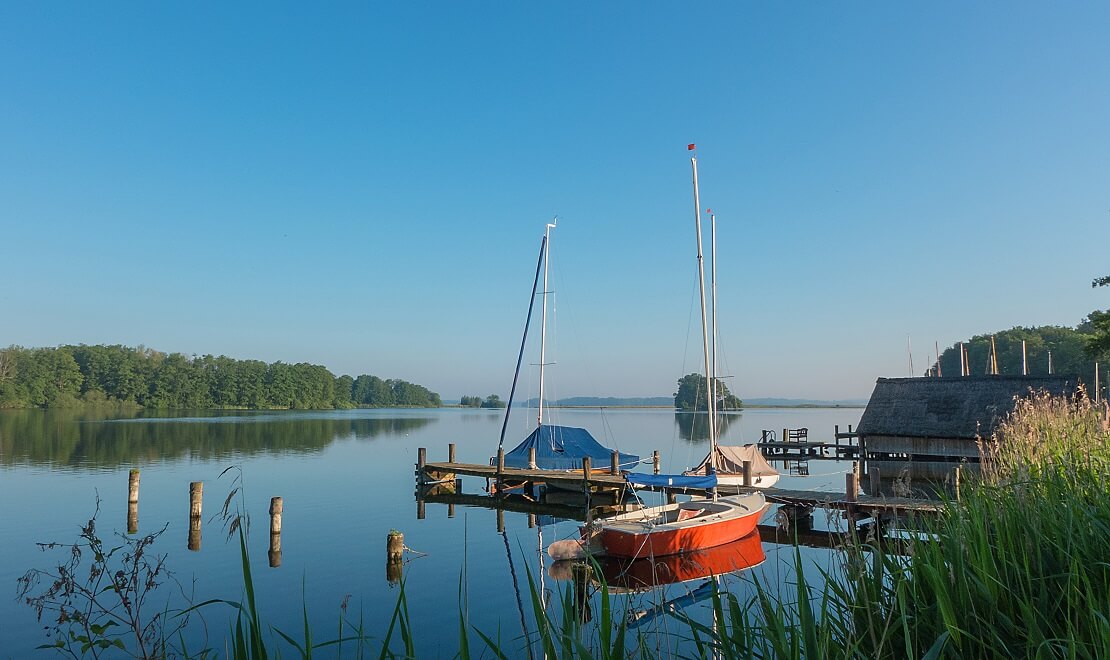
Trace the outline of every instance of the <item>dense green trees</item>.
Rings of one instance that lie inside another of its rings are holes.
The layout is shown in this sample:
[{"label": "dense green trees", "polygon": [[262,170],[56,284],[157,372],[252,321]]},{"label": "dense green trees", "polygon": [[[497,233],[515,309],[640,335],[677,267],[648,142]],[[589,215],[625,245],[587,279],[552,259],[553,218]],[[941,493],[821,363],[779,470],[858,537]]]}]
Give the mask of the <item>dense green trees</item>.
[{"label": "dense green trees", "polygon": [[[708,380],[704,375],[693,373],[685,376],[678,380],[678,390],[674,395],[674,406],[680,410],[687,411],[697,410],[701,411],[708,410],[707,386]],[[714,379],[716,386],[716,407],[718,411],[739,409],[742,405],[742,401],[730,392],[725,384],[719,379]]]},{"label": "dense green trees", "polygon": [[33,349],[14,347],[0,350],[0,408],[73,407],[93,403],[109,403],[165,409],[243,408],[255,409],[274,408],[316,409],[361,406],[440,407],[440,396],[422,386],[399,380],[384,380],[370,375],[336,377],[323,366],[305,363],[289,364],[278,362],[270,364],[254,360],[238,360],[224,356],[189,357],[179,353],[166,354],[141,347],[79,345]]},{"label": "dense green trees", "polygon": [[507,402],[502,400],[497,394],[490,394],[480,405],[481,408],[498,409],[507,408]]},{"label": "dense green trees", "polygon": [[[968,369],[971,375],[981,375],[989,373],[991,342],[993,336],[997,354],[998,372],[1002,375],[1019,375],[1023,373],[1022,341],[1025,341],[1026,361],[1029,375],[1045,375],[1049,373],[1049,351],[1052,358],[1052,372],[1056,374],[1093,376],[1093,364],[1085,349],[1086,335],[1078,329],[1056,326],[1042,326],[1029,328],[1017,327],[992,334],[978,335],[963,343],[967,354]],[[961,375],[959,342],[942,351],[939,362],[940,375],[944,377],[957,377]],[[926,376],[935,376],[938,364],[934,363],[926,372]]]},{"label": "dense green trees", "polygon": [[482,398],[478,396],[463,395],[460,400],[460,406],[463,407],[479,408],[482,404]]},{"label": "dense green trees", "polygon": [[[1088,317],[1085,330],[1089,333],[1086,342],[1086,347],[1089,355],[1095,359],[1105,361],[1110,360],[1110,309],[1093,311]],[[1096,278],[1092,283],[1092,287],[1110,286],[1110,276]]]}]

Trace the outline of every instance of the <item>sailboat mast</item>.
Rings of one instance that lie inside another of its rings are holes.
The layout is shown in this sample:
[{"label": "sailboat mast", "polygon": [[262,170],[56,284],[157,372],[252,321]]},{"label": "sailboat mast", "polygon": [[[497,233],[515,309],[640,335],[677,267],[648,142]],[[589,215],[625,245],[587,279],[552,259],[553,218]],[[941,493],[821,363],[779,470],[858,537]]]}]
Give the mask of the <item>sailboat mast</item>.
[{"label": "sailboat mast", "polygon": [[708,422],[710,445],[709,467],[715,471],[716,467],[715,451],[716,435],[715,403],[709,393],[709,386],[711,370],[711,363],[709,347],[709,328],[707,314],[703,251],[700,210],[700,198],[698,180],[697,159],[695,154],[691,159],[693,182],[694,203],[699,287],[700,297],[704,363],[707,376]]},{"label": "sailboat mast", "polygon": [[712,318],[711,325],[711,367],[708,380],[708,391],[715,410],[719,398],[717,391],[718,355],[717,293],[717,272],[716,265],[717,261],[716,248],[716,226],[715,215],[710,209],[706,209],[711,221],[711,314]]},{"label": "sailboat mast", "polygon": [[545,356],[546,338],[547,306],[549,263],[550,241],[550,232],[556,225],[557,219],[553,219],[553,222],[546,225],[545,232],[543,260],[544,264],[541,321],[541,339],[539,369],[539,396],[537,426],[541,426],[543,419],[544,393],[544,369],[546,362]]}]

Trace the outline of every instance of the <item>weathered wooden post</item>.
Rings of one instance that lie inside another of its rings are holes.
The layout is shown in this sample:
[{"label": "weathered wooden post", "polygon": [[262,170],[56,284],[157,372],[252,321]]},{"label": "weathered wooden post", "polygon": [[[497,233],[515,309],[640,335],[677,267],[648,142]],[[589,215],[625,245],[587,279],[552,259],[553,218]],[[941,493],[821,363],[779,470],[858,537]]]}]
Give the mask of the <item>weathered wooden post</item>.
[{"label": "weathered wooden post", "polygon": [[611,454],[611,458],[610,475],[620,475],[619,452],[614,450]]},{"label": "weathered wooden post", "polygon": [[660,474],[660,468],[661,464],[660,459],[660,455],[658,450],[653,450],[653,474]]},{"label": "weathered wooden post", "polygon": [[139,494],[140,472],[138,469],[131,469],[129,473],[128,502],[137,504],[139,500]]},{"label": "weathered wooden post", "polygon": [[839,425],[834,425],[834,441],[837,448],[839,450],[840,443],[840,439]]},{"label": "weathered wooden post", "polygon": [[868,469],[869,481],[869,495],[873,497],[878,497],[881,492],[880,471],[878,467],[872,467]]},{"label": "weathered wooden post", "polygon": [[426,515],[425,510],[425,502],[422,497],[418,497],[417,502],[417,519],[421,520],[425,519]]},{"label": "weathered wooden post", "polygon": [[424,469],[426,465],[426,448],[421,447],[418,448],[417,467],[421,481],[424,482]]},{"label": "weathered wooden post", "polygon": [[456,447],[455,443],[449,443],[448,448],[448,462],[454,464],[456,457]]},{"label": "weathered wooden post", "polygon": [[537,521],[536,514],[528,514],[528,528],[531,529],[535,528]]},{"label": "weathered wooden post", "polygon": [[391,530],[387,536],[387,551],[386,574],[387,581],[391,584],[397,584],[400,580],[402,576],[404,541],[403,533],[397,530]]},{"label": "weathered wooden post", "polygon": [[281,497],[272,497],[269,509],[270,519],[270,539],[268,555],[269,562],[269,566],[273,568],[279,567],[282,561],[281,540],[283,505],[283,501]]},{"label": "weathered wooden post", "polygon": [[139,482],[140,474],[138,469],[131,469],[129,473],[127,525],[128,534],[136,534],[138,531],[138,514]]},{"label": "weathered wooden post", "polygon": [[858,500],[858,477],[855,471],[846,473],[846,500],[847,504],[846,509],[848,518],[852,523],[854,529],[855,502]]},{"label": "weathered wooden post", "polygon": [[750,487],[753,485],[753,475],[752,462],[749,460],[744,460],[742,464],[743,470],[743,485]]},{"label": "weathered wooden post", "polygon": [[783,432],[780,441],[783,442],[788,442],[789,440],[789,429],[784,427]]},{"label": "weathered wooden post", "polygon": [[954,489],[954,495],[957,502],[960,500],[960,489],[961,469],[962,465],[956,465],[954,469],[953,479]]},{"label": "weathered wooden post", "polygon": [[203,482],[191,482],[189,491],[190,493],[190,518],[187,547],[191,551],[199,551],[201,547],[202,533],[202,512],[203,490]]},{"label": "weathered wooden post", "polygon": [[191,482],[189,491],[190,493],[190,517],[201,517],[202,513],[203,489],[203,482]]},{"label": "weathered wooden post", "polygon": [[528,464],[530,469],[537,469],[536,456],[537,452],[536,447],[529,447],[529,455]]},{"label": "weathered wooden post", "polygon": [[499,448],[497,452],[496,463],[496,469],[495,482],[498,493],[502,492],[502,474],[505,468],[505,456],[503,448]]},{"label": "weathered wooden post", "polygon": [[505,526],[504,509],[497,509],[496,513],[496,517],[497,531],[502,534],[505,530]]},{"label": "weathered wooden post", "polygon": [[591,471],[591,460],[590,456],[583,456],[583,489],[585,492],[589,492],[589,482]]}]

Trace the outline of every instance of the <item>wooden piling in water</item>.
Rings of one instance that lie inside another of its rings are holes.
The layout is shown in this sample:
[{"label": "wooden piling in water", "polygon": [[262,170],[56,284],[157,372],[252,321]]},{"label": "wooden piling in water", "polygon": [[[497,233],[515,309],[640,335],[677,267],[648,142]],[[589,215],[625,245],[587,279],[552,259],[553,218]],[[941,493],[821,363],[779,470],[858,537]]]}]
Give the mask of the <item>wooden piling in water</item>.
[{"label": "wooden piling in water", "polygon": [[391,584],[397,584],[400,580],[402,576],[404,541],[404,534],[397,530],[391,530],[387,536],[387,546],[386,579]]},{"label": "wooden piling in water", "polygon": [[612,451],[611,456],[610,475],[620,475],[619,456],[619,451]]},{"label": "wooden piling in water", "polygon": [[456,457],[456,445],[453,443],[449,443],[448,448],[448,463],[455,463]]},{"label": "wooden piling in water", "polygon": [[199,551],[201,547],[202,513],[203,491],[203,482],[191,482],[189,490],[190,496],[190,511],[188,541],[187,546],[190,551]]},{"label": "wooden piling in water", "polygon": [[131,469],[129,472],[127,525],[128,534],[138,534],[138,507],[139,493],[140,473],[138,469]]},{"label": "wooden piling in water", "polygon": [[270,520],[270,532],[271,536],[276,535],[280,535],[282,529],[283,497],[272,497],[269,508]]},{"label": "wooden piling in water", "polygon": [[661,466],[659,451],[654,449],[653,454],[653,474],[660,474],[660,464]]},{"label": "wooden piling in water", "polygon": [[589,492],[589,480],[591,472],[591,460],[590,456],[583,456],[583,488],[584,492]]},{"label": "wooden piling in water", "polygon": [[573,580],[574,588],[573,586],[577,617],[580,624],[588,623],[592,618],[592,613],[590,605],[590,579],[592,575],[592,569],[590,565],[579,563],[575,563],[572,567]]},{"label": "wooden piling in water", "polygon": [[529,447],[529,457],[528,462],[529,468],[533,469],[537,468],[536,458],[537,452],[536,447]]},{"label": "wooden piling in water", "polygon": [[131,469],[129,473],[128,502],[130,504],[132,503],[137,504],[139,500],[139,494],[140,472],[138,469]]},{"label": "wooden piling in water", "polygon": [[752,486],[753,482],[752,462],[749,460],[744,460],[742,464],[743,470],[743,484],[746,486]]},{"label": "wooden piling in water", "polygon": [[201,517],[202,513],[203,491],[203,482],[191,482],[189,490],[190,494],[190,517]]},{"label": "wooden piling in water", "polygon": [[496,513],[496,517],[497,531],[502,534],[505,530],[504,510],[499,508]]},{"label": "wooden piling in water", "polygon": [[387,562],[402,562],[404,545],[404,537],[403,533],[397,530],[391,530],[387,535]]}]

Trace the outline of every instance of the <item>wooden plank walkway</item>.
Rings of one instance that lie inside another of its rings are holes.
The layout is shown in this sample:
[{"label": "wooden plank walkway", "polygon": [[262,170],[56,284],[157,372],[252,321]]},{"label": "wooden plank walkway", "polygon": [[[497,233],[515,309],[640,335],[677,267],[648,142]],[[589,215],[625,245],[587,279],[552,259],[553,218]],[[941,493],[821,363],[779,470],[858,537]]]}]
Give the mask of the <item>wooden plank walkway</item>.
[{"label": "wooden plank walkway", "polygon": [[[909,512],[936,513],[944,507],[943,502],[911,498],[859,495],[852,501],[846,493],[773,488],[761,489],[739,486],[730,488],[728,492],[763,492],[770,502],[830,509],[846,510],[850,508],[861,513],[888,512]],[[619,490],[624,488],[626,483],[623,477],[598,470],[592,471],[587,481],[582,471],[563,471],[504,468],[499,475],[502,480],[513,482],[540,482],[581,491],[585,489]],[[442,462],[429,462],[418,468],[417,477],[422,485],[454,481],[457,475],[475,476],[493,480],[498,478],[498,468],[489,465]],[[640,488],[642,490],[668,490]]]}]

